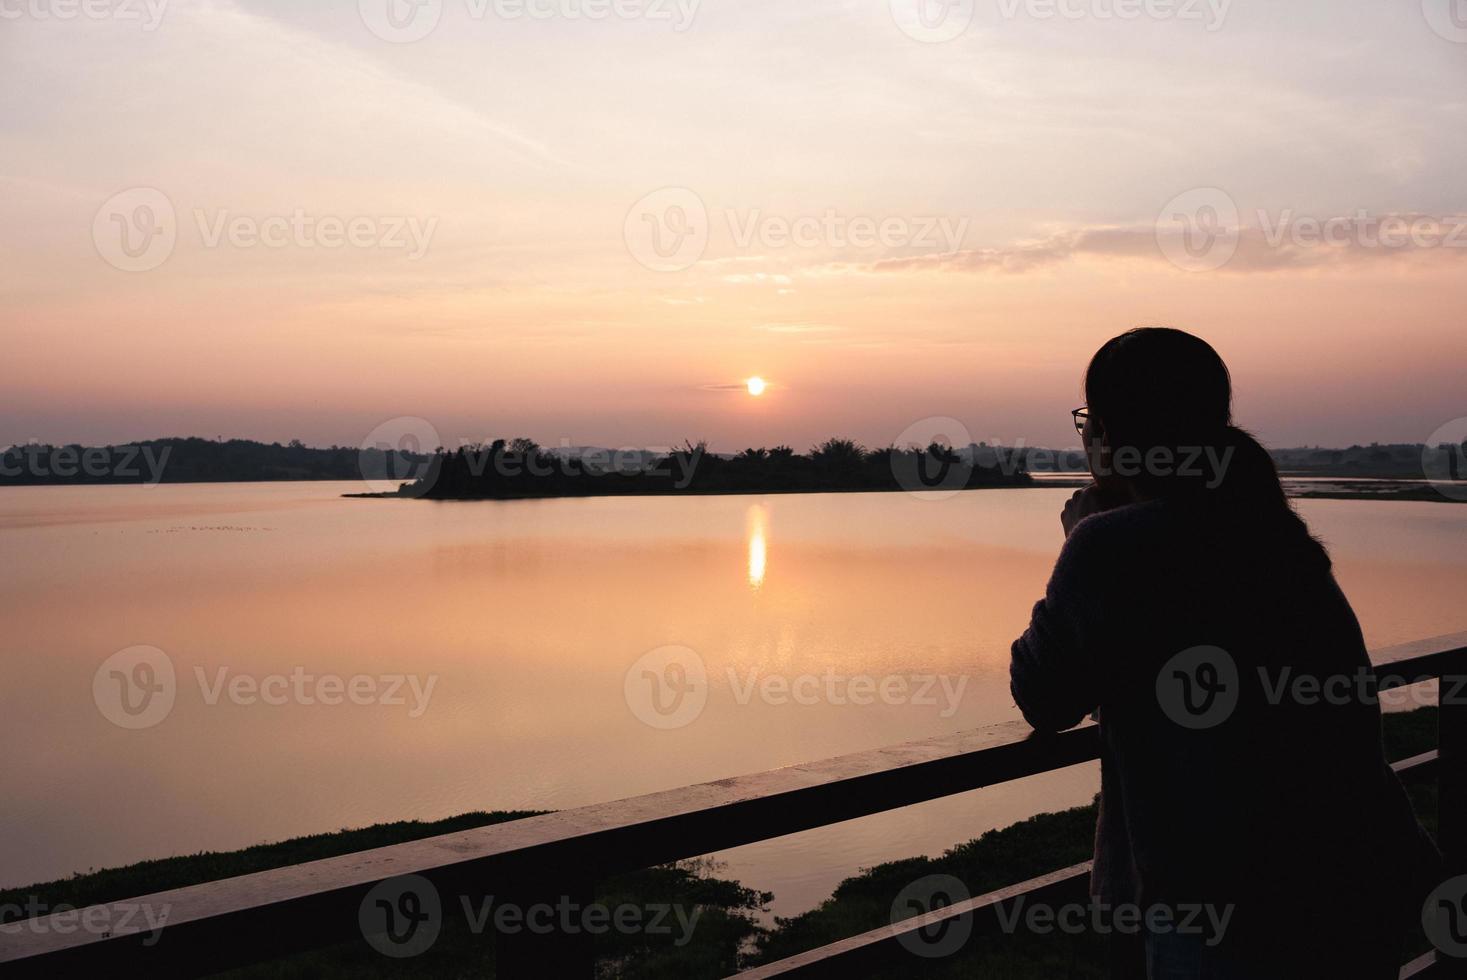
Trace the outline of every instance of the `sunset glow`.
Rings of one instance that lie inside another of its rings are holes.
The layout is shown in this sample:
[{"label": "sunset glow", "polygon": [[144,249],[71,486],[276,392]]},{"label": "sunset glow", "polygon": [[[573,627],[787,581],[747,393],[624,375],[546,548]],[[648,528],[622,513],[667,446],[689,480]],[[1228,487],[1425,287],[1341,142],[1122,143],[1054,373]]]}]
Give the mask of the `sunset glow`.
[{"label": "sunset glow", "polygon": [[[1209,338],[1239,376],[1238,416],[1275,445],[1420,440],[1460,415],[1467,248],[1317,244],[1288,230],[1340,216],[1449,215],[1464,210],[1458,161],[1467,156],[1467,121],[1452,94],[1467,90],[1467,48],[1436,35],[1417,5],[1232,4],[1223,23],[980,16],[958,37],[934,44],[910,36],[885,2],[703,4],[689,23],[477,18],[453,3],[426,37],[398,44],[350,4],[325,6],[264,0],[176,0],[158,25],[19,17],[0,31],[0,228],[0,330],[10,371],[0,443],[51,440],[94,444],[191,434],[354,446],[387,419],[421,416],[450,444],[526,434],[548,445],[658,445],[705,437],[720,452],[780,442],[802,449],[833,435],[884,446],[921,418],[958,418],[976,440],[1066,444],[1083,361],[1106,338],[1138,324],[1171,324]],[[1246,229],[1215,269],[1158,240],[1157,223],[1230,209]],[[743,400],[698,397],[706,382],[750,361],[780,379],[778,412],[749,413]],[[1351,70],[1365,37],[1377,53],[1368,72]],[[803,56],[772,59],[769,37]]]},{"label": "sunset glow", "polygon": [[746,388],[749,394],[755,397],[763,395],[766,389],[766,383],[762,378],[756,377],[752,377],[746,380]]}]

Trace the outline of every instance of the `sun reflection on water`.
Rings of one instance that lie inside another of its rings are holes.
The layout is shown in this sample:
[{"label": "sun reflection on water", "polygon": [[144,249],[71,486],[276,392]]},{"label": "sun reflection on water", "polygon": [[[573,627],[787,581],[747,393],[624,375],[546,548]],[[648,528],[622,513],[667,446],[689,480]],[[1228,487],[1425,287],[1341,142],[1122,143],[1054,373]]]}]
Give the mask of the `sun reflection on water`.
[{"label": "sun reflection on water", "polygon": [[768,518],[765,508],[757,503],[749,508],[746,515],[746,522],[748,538],[748,580],[751,588],[758,589],[762,586],[765,578],[767,562],[767,538]]}]

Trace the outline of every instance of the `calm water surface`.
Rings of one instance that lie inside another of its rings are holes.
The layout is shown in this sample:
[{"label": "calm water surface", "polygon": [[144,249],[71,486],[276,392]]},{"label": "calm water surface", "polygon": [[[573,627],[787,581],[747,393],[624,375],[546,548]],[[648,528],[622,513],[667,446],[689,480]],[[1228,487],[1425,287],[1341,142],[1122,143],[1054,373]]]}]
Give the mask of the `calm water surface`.
[{"label": "calm water surface", "polygon": [[[469,810],[567,808],[920,738],[1018,717],[1006,688],[1008,644],[1023,628],[1061,542],[1056,514],[1070,490],[983,490],[936,502],[897,493],[459,503],[342,499],[353,483],[0,489],[0,622],[4,622],[0,730],[6,747],[0,813],[0,885],[22,885],[86,869],[406,818],[437,818]],[[1341,578],[1375,647],[1467,628],[1467,507],[1397,502],[1304,501],[1301,510],[1333,549]],[[730,875],[776,894],[774,910],[786,915],[814,905],[860,866],[945,848],[1038,811],[1084,803],[1098,788],[1094,767],[1079,768],[721,854]],[[93,679],[109,655],[139,644],[164,650],[177,674],[174,706],[157,725],[131,731],[109,721],[94,696]],[[404,684],[401,704],[247,703],[215,692],[220,680],[293,674],[411,676],[433,685],[425,703]],[[669,644],[691,649],[708,673],[707,705],[679,728],[648,725],[639,658]],[[940,678],[919,702],[893,688],[869,704],[844,703],[847,678]],[[760,696],[759,684],[808,677],[799,700]]]}]

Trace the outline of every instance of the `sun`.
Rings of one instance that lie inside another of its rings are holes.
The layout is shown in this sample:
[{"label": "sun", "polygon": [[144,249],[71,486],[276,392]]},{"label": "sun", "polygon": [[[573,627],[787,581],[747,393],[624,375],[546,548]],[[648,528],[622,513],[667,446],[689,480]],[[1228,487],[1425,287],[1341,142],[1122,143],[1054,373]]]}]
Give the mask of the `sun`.
[{"label": "sun", "polygon": [[756,376],[746,379],[746,387],[748,392],[751,396],[758,397],[764,393],[767,387],[767,383],[761,378]]}]

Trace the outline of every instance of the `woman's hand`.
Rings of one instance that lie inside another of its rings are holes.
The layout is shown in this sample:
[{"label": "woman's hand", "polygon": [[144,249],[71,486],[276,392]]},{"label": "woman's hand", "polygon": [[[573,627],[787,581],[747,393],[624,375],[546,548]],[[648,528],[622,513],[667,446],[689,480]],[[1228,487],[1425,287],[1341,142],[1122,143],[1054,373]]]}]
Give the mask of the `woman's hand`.
[{"label": "woman's hand", "polygon": [[1092,484],[1075,492],[1067,502],[1061,514],[1061,521],[1066,539],[1071,534],[1075,526],[1086,517],[1109,509],[1108,505],[1103,499],[1098,486]]}]

